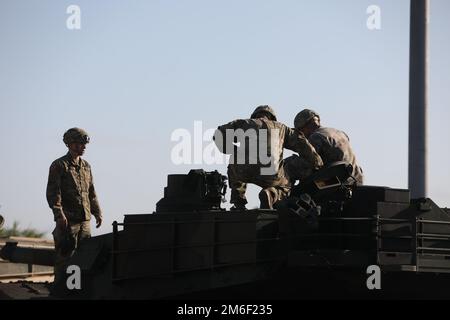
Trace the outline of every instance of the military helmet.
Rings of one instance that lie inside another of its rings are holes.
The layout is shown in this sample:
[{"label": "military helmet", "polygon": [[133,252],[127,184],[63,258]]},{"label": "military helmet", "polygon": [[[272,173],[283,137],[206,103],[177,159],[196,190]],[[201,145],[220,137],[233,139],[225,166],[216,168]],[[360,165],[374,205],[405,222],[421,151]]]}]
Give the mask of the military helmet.
[{"label": "military helmet", "polygon": [[300,113],[299,112],[295,118],[294,123],[295,128],[301,130],[299,129],[303,129],[314,117],[318,117],[320,121],[320,117],[318,113],[312,110],[308,109],[304,109]]},{"label": "military helmet", "polygon": [[68,130],[64,134],[63,138],[63,142],[67,145],[71,143],[81,143],[85,144],[89,143],[90,139],[89,135],[88,134],[85,130],[78,128],[72,128]]},{"label": "military helmet", "polygon": [[251,116],[252,119],[255,119],[258,114],[264,113],[268,115],[271,120],[276,121],[277,121],[277,118],[275,113],[271,106],[266,105],[264,106],[260,106],[255,109]]}]

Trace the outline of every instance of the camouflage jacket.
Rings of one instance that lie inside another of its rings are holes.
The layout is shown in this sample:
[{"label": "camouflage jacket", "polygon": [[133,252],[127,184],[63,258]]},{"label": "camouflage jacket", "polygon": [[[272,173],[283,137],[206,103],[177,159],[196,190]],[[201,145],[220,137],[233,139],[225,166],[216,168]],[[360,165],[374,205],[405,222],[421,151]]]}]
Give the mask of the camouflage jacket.
[{"label": "camouflage jacket", "polygon": [[363,184],[363,173],[362,168],[358,166],[355,155],[350,145],[350,140],[346,133],[337,129],[321,127],[311,134],[309,138],[310,143],[313,145],[322,158],[325,164],[340,161],[345,161],[349,163],[353,166],[353,176],[359,184]]},{"label": "camouflage jacket", "polygon": [[53,212],[55,221],[63,213],[69,221],[81,222],[90,220],[91,214],[97,217],[101,217],[101,212],[94,187],[91,168],[88,162],[80,158],[79,163],[75,163],[69,152],[68,154],[54,161],[50,167],[46,194],[48,203]]},{"label": "camouflage jacket", "polygon": [[[237,120],[219,127],[218,130],[224,138],[223,145],[218,144],[219,149],[223,152],[232,155],[230,162],[230,166],[235,166],[242,173],[246,172],[249,177],[254,176],[258,176],[267,180],[279,180],[280,175],[283,175],[283,149],[285,148],[298,153],[314,168],[320,168],[323,164],[322,160],[314,148],[303,135],[281,123],[263,118],[257,119]],[[234,140],[227,136],[227,132],[234,132]],[[256,139],[249,138],[252,132],[256,135]],[[239,146],[233,145],[233,142],[239,144]],[[239,155],[245,155],[244,159]]]}]

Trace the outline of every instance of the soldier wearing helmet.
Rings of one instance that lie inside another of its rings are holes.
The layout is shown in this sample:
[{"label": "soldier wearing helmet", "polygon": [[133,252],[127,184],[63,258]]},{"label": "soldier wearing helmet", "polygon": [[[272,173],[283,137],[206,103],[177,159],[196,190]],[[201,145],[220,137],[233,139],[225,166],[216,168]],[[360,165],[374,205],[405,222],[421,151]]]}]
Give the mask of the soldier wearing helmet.
[{"label": "soldier wearing helmet", "polygon": [[68,148],[68,153],[62,157],[54,161],[50,167],[46,194],[48,203],[53,212],[54,219],[56,226],[53,232],[56,253],[55,266],[55,283],[59,283],[65,275],[65,264],[72,254],[82,239],[89,238],[91,234],[90,229],[91,214],[95,217],[97,229],[102,223],[102,216],[93,182],[91,167],[87,161],[81,158],[90,139],[86,131],[79,128],[71,128],[63,135],[63,141]]},{"label": "soldier wearing helmet", "polygon": [[270,106],[258,106],[248,120],[237,120],[221,126],[217,129],[214,140],[220,151],[231,156],[228,168],[228,174],[231,191],[231,203],[235,206],[231,209],[244,210],[247,200],[245,195],[247,184],[251,183],[257,185],[263,189],[259,195],[262,209],[271,209],[275,203],[287,196],[290,191],[290,183],[284,171],[283,164],[283,149],[285,148],[299,153],[311,167],[317,168],[322,165],[322,161],[316,151],[302,134],[277,121],[275,113]]},{"label": "soldier wearing helmet", "polygon": [[[340,161],[344,161],[350,163],[353,167],[353,178],[349,179],[348,183],[356,182],[357,184],[362,185],[364,181],[362,168],[358,166],[355,155],[351,147],[349,138],[345,132],[332,128],[321,127],[320,117],[318,113],[309,109],[304,109],[295,117],[294,124],[296,130],[303,133],[314,147],[321,157],[325,165]],[[305,168],[309,166],[304,160],[299,157],[294,156],[285,160],[285,168],[292,180],[304,179],[305,175],[299,172],[305,172]]]}]

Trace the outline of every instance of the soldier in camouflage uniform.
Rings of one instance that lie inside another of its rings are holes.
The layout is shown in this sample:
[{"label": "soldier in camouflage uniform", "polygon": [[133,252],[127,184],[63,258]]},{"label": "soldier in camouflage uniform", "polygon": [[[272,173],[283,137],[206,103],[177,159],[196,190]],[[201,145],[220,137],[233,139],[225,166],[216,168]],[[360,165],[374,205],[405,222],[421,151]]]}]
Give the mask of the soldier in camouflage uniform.
[{"label": "soldier in camouflage uniform", "polygon": [[[355,155],[350,145],[349,137],[342,131],[336,129],[321,127],[319,114],[312,110],[305,109],[296,116],[294,123],[296,130],[303,133],[314,147],[321,157],[325,165],[339,161],[344,161],[350,163],[353,167],[352,177],[346,182],[351,183],[355,182],[359,185],[363,185],[364,180],[362,168],[358,166]],[[302,180],[308,175],[303,173],[308,172],[309,165],[307,161],[297,156],[293,156],[285,160],[285,168],[291,180]]]},{"label": "soldier in camouflage uniform", "polygon": [[[235,206],[231,209],[244,210],[247,203],[245,195],[248,182],[256,185],[264,189],[259,193],[262,209],[272,209],[274,204],[288,195],[290,191],[290,184],[283,167],[283,149],[285,148],[299,153],[312,168],[319,168],[323,164],[321,158],[303,135],[277,121],[276,115],[270,106],[260,106],[251,114],[251,119],[234,121],[219,127],[216,132],[215,139],[216,144],[223,153],[232,155],[228,169],[228,174],[231,191],[231,202]],[[252,141],[249,137],[251,132],[255,133],[256,139]],[[233,142],[241,143],[238,148]]]},{"label": "soldier in camouflage uniform", "polygon": [[53,212],[55,222],[56,226],[53,232],[56,253],[55,264],[55,283],[58,283],[65,275],[65,265],[67,261],[71,256],[76,248],[80,240],[91,237],[90,224],[91,215],[95,216],[97,229],[102,223],[102,215],[97,198],[93,182],[92,172],[89,163],[80,157],[84,153],[87,143],[89,143],[89,136],[84,130],[77,128],[71,128],[64,135],[63,140],[68,148],[68,153],[64,156],[54,161],[50,166],[49,175],[46,193],[48,203]]}]

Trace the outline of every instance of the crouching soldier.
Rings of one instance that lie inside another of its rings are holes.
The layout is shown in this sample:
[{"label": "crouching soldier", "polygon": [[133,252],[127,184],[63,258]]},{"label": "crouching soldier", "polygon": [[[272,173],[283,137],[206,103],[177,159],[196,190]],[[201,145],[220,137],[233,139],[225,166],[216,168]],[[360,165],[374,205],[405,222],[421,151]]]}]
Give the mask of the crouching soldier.
[{"label": "crouching soldier", "polygon": [[263,189],[259,194],[261,209],[272,209],[274,204],[289,195],[290,189],[290,183],[283,166],[283,148],[289,149],[300,154],[311,167],[316,169],[322,166],[322,160],[314,148],[301,133],[294,130],[279,122],[272,108],[268,106],[259,106],[253,113],[250,119],[237,120],[221,126],[215,132],[215,143],[221,152],[231,155],[228,170],[228,175],[231,192],[232,210],[246,210],[245,206],[248,202],[245,195],[247,184],[251,183],[257,185]]},{"label": "crouching soldier", "polygon": [[[321,157],[325,165],[340,161],[344,161],[352,165],[353,168],[352,177],[345,183],[362,185],[364,181],[363,170],[357,163],[356,157],[350,144],[350,140],[345,132],[332,128],[321,127],[320,117],[318,113],[312,110],[304,109],[296,117],[294,121],[295,129],[304,135],[314,147]],[[295,155],[285,159],[285,169],[291,180],[302,180],[312,173],[308,160]]]}]

